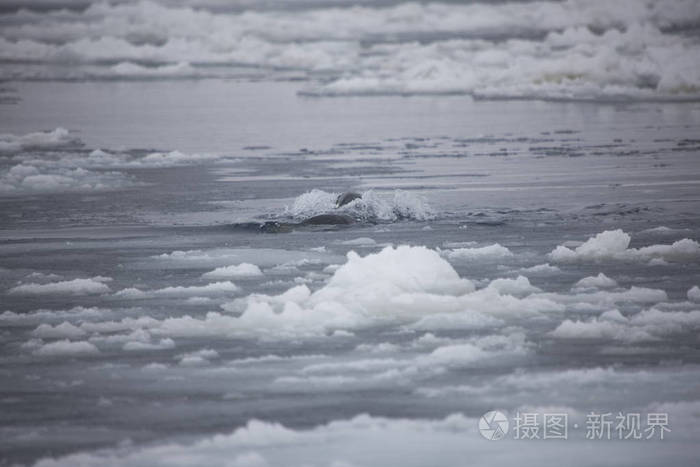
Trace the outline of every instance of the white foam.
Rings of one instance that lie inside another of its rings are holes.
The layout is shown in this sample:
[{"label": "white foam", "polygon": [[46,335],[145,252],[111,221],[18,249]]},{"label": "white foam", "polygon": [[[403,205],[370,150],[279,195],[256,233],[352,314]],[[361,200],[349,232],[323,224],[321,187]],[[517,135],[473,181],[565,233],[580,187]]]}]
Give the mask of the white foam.
[{"label": "white foam", "polygon": [[291,206],[285,207],[285,213],[296,219],[305,219],[316,215],[330,213],[345,214],[357,219],[365,221],[393,221],[401,219],[427,220],[433,218],[435,213],[426,200],[420,196],[401,190],[396,190],[390,194],[378,194],[372,190],[363,192],[360,197],[341,207],[336,207],[336,201],[340,193],[331,193],[316,189],[298,196]]}]

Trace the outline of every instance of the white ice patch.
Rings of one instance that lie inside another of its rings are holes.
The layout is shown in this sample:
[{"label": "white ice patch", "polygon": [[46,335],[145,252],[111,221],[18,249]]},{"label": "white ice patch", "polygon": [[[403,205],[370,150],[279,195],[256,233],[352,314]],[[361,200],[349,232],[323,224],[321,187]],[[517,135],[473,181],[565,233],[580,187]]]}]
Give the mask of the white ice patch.
[{"label": "white ice patch", "polygon": [[26,193],[43,193],[106,190],[113,190],[132,186],[136,184],[133,177],[119,169],[140,168],[144,169],[183,166],[210,163],[232,159],[227,156],[215,154],[189,154],[178,151],[150,153],[146,155],[104,151],[98,148],[87,154],[79,148],[84,144],[62,127],[51,132],[35,133],[19,136],[8,134],[0,135],[0,156],[7,154],[14,165],[4,167],[0,172],[0,195],[20,195]]},{"label": "white ice patch", "polygon": [[95,345],[86,341],[71,341],[66,339],[40,345],[33,353],[38,356],[47,357],[77,356],[98,354],[100,352]]},{"label": "white ice patch", "polygon": [[211,360],[214,359],[219,358],[219,354],[215,350],[209,349],[202,349],[202,350],[191,352],[178,356],[179,365],[184,366],[202,366],[209,365]]},{"label": "white ice patch", "polygon": [[487,288],[496,290],[500,294],[505,295],[509,295],[518,297],[522,297],[536,293],[541,292],[540,289],[531,285],[527,277],[520,275],[515,279],[501,278],[491,281]]},{"label": "white ice patch", "polygon": [[490,246],[467,248],[459,248],[446,252],[447,256],[450,260],[457,261],[496,261],[513,256],[513,254],[509,249],[498,244],[488,245]]},{"label": "white ice patch", "polygon": [[628,289],[603,290],[593,289],[574,289],[573,293],[569,294],[545,293],[536,295],[542,298],[547,298],[558,303],[565,304],[575,309],[584,305],[592,305],[596,308],[602,308],[611,307],[621,303],[644,304],[654,304],[668,301],[668,296],[664,290],[633,286]]},{"label": "white ice patch", "polygon": [[111,310],[93,307],[89,308],[83,307],[76,307],[66,310],[39,310],[27,313],[18,313],[10,311],[6,311],[0,314],[0,322],[5,326],[31,325],[41,323],[46,324],[49,322],[58,322],[64,320],[91,320],[103,318],[111,313]]},{"label": "white ice patch", "polygon": [[31,334],[37,337],[44,339],[72,339],[84,336],[87,333],[82,329],[68,322],[64,322],[53,327],[51,324],[40,324]]},{"label": "white ice patch", "polygon": [[156,342],[143,342],[139,340],[131,340],[125,343],[122,348],[126,351],[135,351],[133,352],[148,351],[170,349],[175,348],[175,343],[172,339],[168,338],[164,338]]},{"label": "white ice patch", "polygon": [[0,134],[0,155],[11,154],[25,150],[36,149],[55,149],[82,145],[82,141],[74,135],[71,135],[69,131],[63,128],[59,127],[52,131],[44,132],[36,132],[23,135],[4,134]]},{"label": "white ice patch", "polygon": [[53,294],[70,295],[79,295],[102,294],[110,291],[110,288],[103,282],[110,278],[98,277],[84,279],[80,278],[72,280],[47,283],[43,284],[34,283],[22,284],[9,289],[8,294],[15,295],[49,295]]},{"label": "white ice patch", "polygon": [[242,264],[220,267],[215,269],[202,275],[203,278],[212,279],[240,278],[247,277],[253,277],[262,276],[263,274],[259,267],[256,265],[248,263],[240,263]]},{"label": "white ice patch", "polygon": [[700,287],[696,286],[693,286],[692,288],[688,290],[687,295],[688,299],[693,302],[700,302]]},{"label": "white ice patch", "polygon": [[325,79],[312,82],[305,91],[315,95],[445,93],[467,93],[479,98],[516,97],[554,99],[678,99],[697,98],[700,90],[699,45],[693,36],[684,34],[699,22],[700,9],[694,0],[672,0],[597,2],[571,0],[562,2],[496,3],[404,3],[331,8],[313,2],[313,8],[251,9],[237,13],[150,2],[98,3],[76,10],[57,9],[39,13],[25,12],[6,16],[0,36],[0,58],[6,61],[0,79],[46,78],[170,79],[176,77],[236,76],[239,71],[230,64],[250,66],[260,70],[295,70],[300,76]]},{"label": "white ice patch", "polygon": [[562,339],[588,339],[617,340],[625,342],[639,342],[659,340],[666,337],[700,330],[700,311],[682,312],[667,312],[652,308],[627,317],[624,316],[616,310],[609,311],[596,318],[585,321],[575,320],[565,320],[549,334],[554,337]]},{"label": "white ice patch", "polygon": [[274,382],[280,391],[318,390],[329,391],[367,388],[392,387],[399,385],[409,386],[420,380],[430,379],[452,370],[496,365],[500,362],[521,358],[528,353],[528,346],[522,334],[515,333],[507,335],[495,335],[463,341],[452,342],[438,346],[427,352],[417,355],[408,351],[403,351],[395,358],[361,358],[354,360],[325,362],[312,364],[304,367],[293,376],[284,376],[276,378]]},{"label": "white ice patch", "polygon": [[166,253],[149,258],[149,265],[156,261],[159,267],[175,268],[224,267],[232,264],[245,262],[261,267],[268,267],[291,263],[298,264],[316,264],[335,261],[343,257],[319,252],[261,248],[215,248],[204,250],[177,250],[170,253]]},{"label": "white ice patch", "polygon": [[95,77],[118,78],[137,78],[141,79],[170,78],[187,78],[200,76],[202,74],[190,65],[188,62],[183,61],[178,63],[158,66],[144,66],[130,62],[122,62],[105,70],[101,70],[94,75]]},{"label": "white ice patch", "polygon": [[115,297],[127,299],[138,299],[152,297],[184,297],[214,295],[225,295],[239,291],[239,287],[230,281],[224,281],[207,284],[202,286],[174,286],[151,290],[143,290],[135,288],[130,288],[124,289],[114,294]]},{"label": "white ice patch", "polygon": [[79,167],[75,168],[53,167],[25,162],[0,171],[0,195],[8,195],[28,193],[39,193],[85,191],[112,190],[130,186],[134,184],[133,180],[127,175],[120,172],[108,172],[88,170]]},{"label": "white ice patch", "polygon": [[586,277],[580,280],[574,285],[574,289],[597,289],[614,288],[618,285],[616,281],[610,278],[601,272],[596,276],[592,276]]},{"label": "white ice patch", "polygon": [[396,190],[390,195],[378,194],[371,190],[363,192],[361,198],[356,199],[341,207],[336,207],[336,202],[340,193],[330,193],[315,189],[297,197],[291,206],[285,207],[285,214],[297,219],[305,219],[317,215],[331,213],[348,215],[356,219],[367,221],[393,221],[401,219],[427,220],[434,218],[435,213],[425,199],[412,193],[401,190]]},{"label": "white ice patch", "polygon": [[323,287],[313,293],[306,285],[299,285],[278,296],[259,295],[255,294],[223,305],[223,309],[231,314],[209,312],[202,318],[187,316],[162,320],[152,331],[167,336],[258,336],[268,338],[288,338],[329,335],[338,330],[349,330],[383,324],[414,326],[418,329],[427,329],[431,326],[456,329],[481,328],[500,325],[502,319],[535,316],[543,313],[564,311],[565,306],[542,294],[524,277],[496,280],[489,286],[477,291],[470,281],[459,277],[454,268],[435,251],[422,247],[385,247],[381,252],[361,257],[354,252],[348,253],[346,263],[338,268]]},{"label": "white ice patch", "polygon": [[557,266],[553,266],[548,263],[540,264],[526,268],[521,269],[521,272],[527,274],[539,275],[556,274],[562,271]]},{"label": "white ice patch", "polygon": [[687,238],[677,241],[670,245],[659,244],[640,248],[629,248],[631,237],[626,233],[619,229],[611,231],[605,231],[590,238],[584,243],[574,249],[563,246],[559,246],[548,255],[552,261],[563,263],[572,262],[599,262],[609,260],[634,261],[641,261],[662,260],[668,262],[691,262],[700,259],[700,243]]},{"label": "white ice patch", "polygon": [[342,243],[343,245],[354,246],[374,246],[376,245],[376,241],[370,238],[366,237],[361,237],[350,240],[344,241]]},{"label": "white ice patch", "polygon": [[[35,467],[58,467],[79,465],[83,467],[127,467],[164,465],[224,467],[291,467],[312,466],[335,467],[385,467],[389,466],[418,467],[432,466],[441,467],[464,465],[467,457],[471,465],[492,465],[495,458],[499,465],[536,466],[554,467],[563,454],[577,460],[575,464],[585,467],[600,465],[600,459],[612,460],[615,465],[622,467],[661,465],[692,465],[695,458],[694,442],[697,436],[698,402],[656,403],[642,413],[668,413],[675,426],[682,426],[684,436],[671,442],[643,442],[630,449],[629,444],[621,442],[598,443],[593,456],[589,442],[572,431],[565,443],[524,442],[512,439],[512,430],[503,440],[488,442],[478,432],[478,418],[470,418],[460,413],[453,413],[441,419],[384,418],[361,414],[349,419],[339,419],[309,428],[293,429],[276,422],[252,420],[230,433],[213,435],[193,442],[170,441],[152,445],[116,448],[92,453],[84,452],[40,460]],[[523,411],[539,413],[538,420],[546,413],[578,413],[569,407],[541,408],[526,407]]]},{"label": "white ice patch", "polygon": [[671,228],[664,226],[661,226],[653,228],[647,229],[641,231],[640,234],[663,235],[672,235],[690,232],[690,229],[680,228],[682,229]]}]

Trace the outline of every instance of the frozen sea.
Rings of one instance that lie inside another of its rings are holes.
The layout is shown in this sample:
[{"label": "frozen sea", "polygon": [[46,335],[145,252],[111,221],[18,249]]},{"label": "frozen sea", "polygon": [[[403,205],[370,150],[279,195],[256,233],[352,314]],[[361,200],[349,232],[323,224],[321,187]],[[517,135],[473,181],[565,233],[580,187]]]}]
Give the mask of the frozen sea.
[{"label": "frozen sea", "polygon": [[[47,2],[23,10],[30,2],[7,2],[0,17],[0,465],[79,466],[292,466],[696,465],[700,452],[700,75],[698,2],[451,2],[439,4],[364,1],[212,2]],[[502,440],[479,428],[480,416],[496,409],[510,422]],[[302,220],[330,212],[354,218],[351,225],[301,225]],[[338,209],[335,198],[344,191],[357,191],[362,197]],[[260,231],[266,221],[288,225],[281,233]],[[565,436],[545,421],[564,414]]]}]

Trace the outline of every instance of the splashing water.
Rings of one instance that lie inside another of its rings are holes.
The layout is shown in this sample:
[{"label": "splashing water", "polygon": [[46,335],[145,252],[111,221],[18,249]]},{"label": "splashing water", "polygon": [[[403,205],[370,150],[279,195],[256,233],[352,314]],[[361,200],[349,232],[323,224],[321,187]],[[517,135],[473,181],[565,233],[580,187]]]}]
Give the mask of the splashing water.
[{"label": "splashing water", "polygon": [[372,190],[364,191],[361,197],[341,207],[336,207],[336,202],[340,193],[330,192],[314,189],[297,197],[292,205],[285,208],[285,214],[296,219],[302,219],[325,213],[337,213],[349,215],[358,220],[373,222],[381,221],[388,222],[404,219],[427,220],[435,217],[434,211],[427,201],[422,197],[402,190],[395,190],[390,197],[379,195]]}]

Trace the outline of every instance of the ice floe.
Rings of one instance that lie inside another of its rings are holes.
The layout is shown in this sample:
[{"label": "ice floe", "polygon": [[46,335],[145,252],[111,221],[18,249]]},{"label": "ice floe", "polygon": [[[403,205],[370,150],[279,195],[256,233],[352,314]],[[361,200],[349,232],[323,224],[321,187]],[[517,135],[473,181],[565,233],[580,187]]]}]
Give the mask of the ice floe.
[{"label": "ice floe", "polygon": [[78,295],[101,294],[109,292],[110,288],[105,283],[112,279],[98,276],[91,278],[79,278],[71,280],[45,283],[30,283],[18,285],[10,289],[8,293],[12,295],[42,295],[59,294]]},{"label": "ice floe", "polygon": [[599,262],[609,260],[634,261],[641,261],[662,260],[666,262],[686,262],[695,261],[700,258],[700,244],[694,240],[686,238],[669,245],[665,244],[660,244],[637,248],[628,248],[632,238],[628,234],[619,229],[600,233],[590,238],[583,244],[573,249],[560,245],[548,255],[551,261],[562,263],[571,262]]},{"label": "ice floe", "polygon": [[246,263],[242,263],[240,264],[221,267],[217,268],[202,275],[203,278],[214,279],[236,278],[261,276],[264,274],[257,265]]}]

